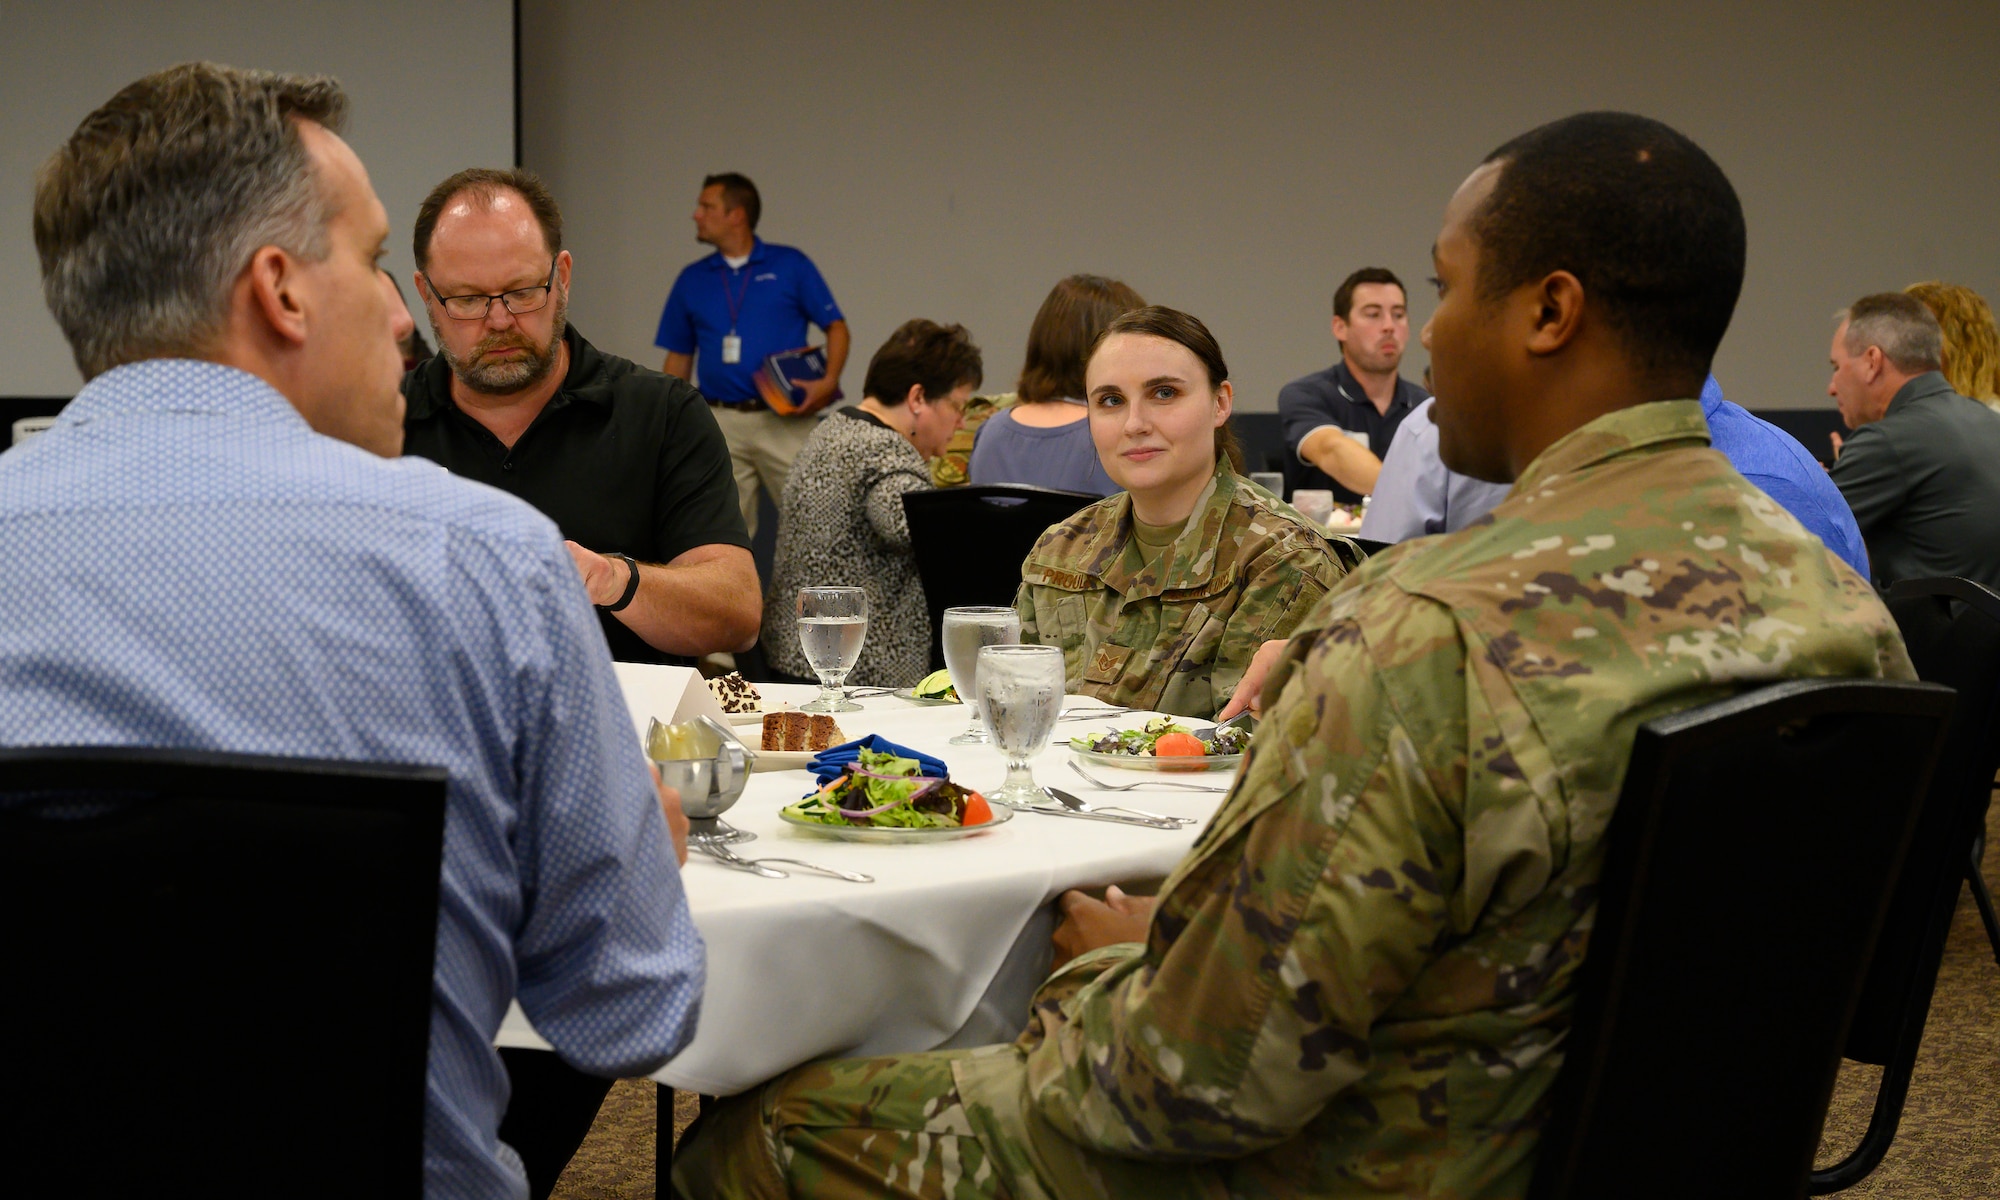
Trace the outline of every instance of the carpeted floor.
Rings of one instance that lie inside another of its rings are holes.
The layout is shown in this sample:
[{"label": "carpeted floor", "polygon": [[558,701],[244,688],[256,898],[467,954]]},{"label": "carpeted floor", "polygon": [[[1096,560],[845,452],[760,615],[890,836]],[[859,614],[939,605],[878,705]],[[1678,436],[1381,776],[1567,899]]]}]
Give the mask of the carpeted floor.
[{"label": "carpeted floor", "polygon": [[[1949,941],[1899,1134],[1884,1161],[1864,1182],[1839,1195],[1857,1200],[1963,1200],[2000,1196],[2000,969],[1971,900],[1964,897]],[[654,1196],[655,1089],[651,1083],[623,1081],[613,1087],[591,1132],[554,1192],[555,1200],[638,1200]],[[1822,1166],[1843,1156],[1859,1139],[1867,1123],[1879,1069],[1849,1063],[1839,1079],[1822,1146]],[[1990,886],[2000,891],[2000,804],[1990,820],[1984,873]],[[680,1095],[676,1128],[683,1128],[694,1116],[694,1097]]]}]

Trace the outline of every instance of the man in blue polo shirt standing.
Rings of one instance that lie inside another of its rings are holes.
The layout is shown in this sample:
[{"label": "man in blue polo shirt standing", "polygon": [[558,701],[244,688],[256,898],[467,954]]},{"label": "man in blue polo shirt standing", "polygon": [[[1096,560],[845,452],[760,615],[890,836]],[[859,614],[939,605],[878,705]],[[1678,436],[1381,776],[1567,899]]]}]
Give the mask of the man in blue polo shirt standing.
[{"label": "man in blue polo shirt standing", "polygon": [[[684,267],[668,296],[655,341],[666,353],[663,372],[695,383],[711,405],[729,446],[744,519],[752,537],[756,534],[759,486],[778,504],[794,458],[817,422],[817,414],[833,397],[850,348],[848,326],[817,268],[804,253],[792,247],[769,244],[754,236],[762,205],[755,184],[738,173],[706,176],[693,216],[697,240],[715,247],[717,252]],[[768,356],[806,346],[809,323],[826,331],[826,377],[804,384],[804,403],[794,415],[772,412],[760,395],[753,376]],[[700,378],[692,376],[698,354]]]}]

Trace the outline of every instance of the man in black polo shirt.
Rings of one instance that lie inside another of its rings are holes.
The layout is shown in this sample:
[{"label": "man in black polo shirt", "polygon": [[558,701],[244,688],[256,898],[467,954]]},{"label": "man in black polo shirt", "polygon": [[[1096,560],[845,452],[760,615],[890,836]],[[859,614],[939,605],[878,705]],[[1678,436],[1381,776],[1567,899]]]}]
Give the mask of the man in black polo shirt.
[{"label": "man in black polo shirt", "polygon": [[565,323],[572,256],[561,249],[561,216],[553,199],[535,177],[523,171],[474,169],[455,174],[432,191],[419,208],[414,241],[419,291],[440,352],[405,376],[406,450],[525,499],[557,523],[600,615],[613,659],[643,662],[747,649],[758,635],[762,597],[722,435],[700,394],[686,383],[597,350]]},{"label": "man in black polo shirt", "polygon": [[1398,369],[1410,336],[1406,293],[1399,279],[1387,269],[1370,267],[1355,271],[1335,290],[1331,331],[1342,350],[1341,360],[1330,367],[1287,384],[1280,392],[1278,406],[1288,449],[1297,459],[1290,474],[1292,488],[1330,489],[1340,503],[1354,503],[1373,490],[1383,459],[1403,418],[1429,395],[1425,390],[1399,377]]}]

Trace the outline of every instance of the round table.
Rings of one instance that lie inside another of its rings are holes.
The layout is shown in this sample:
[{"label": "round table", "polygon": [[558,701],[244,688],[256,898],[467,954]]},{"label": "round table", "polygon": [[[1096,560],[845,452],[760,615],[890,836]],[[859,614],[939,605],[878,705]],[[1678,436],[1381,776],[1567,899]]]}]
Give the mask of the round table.
[{"label": "round table", "polygon": [[[756,772],[725,821],[757,837],[733,848],[746,856],[781,855],[875,876],[876,883],[858,884],[795,869],[787,879],[765,879],[692,854],[682,873],[693,917],[707,944],[707,980],[697,1032],[690,1046],[653,1076],[663,1084],[711,1095],[735,1094],[816,1057],[887,1054],[1007,1040],[1026,1025],[1029,997],[1047,972],[1053,899],[1067,889],[1166,876],[1193,844],[1200,826],[1165,830],[1023,813],[979,836],[924,844],[862,844],[827,840],[781,822],[777,813],[815,786],[805,770]],[[836,717],[849,740],[873,733],[945,760],[954,780],[980,791],[996,788],[1005,773],[1002,757],[990,747],[948,744],[968,724],[967,710],[879,696],[861,700],[864,711]],[[1104,793],[1068,769],[1069,749],[1055,743],[1035,760],[1036,780],[1074,793],[1089,803],[1121,804],[1206,820],[1223,794],[1148,788],[1126,793]],[[1060,722],[1056,738],[1136,726],[1154,713]],[[496,1040],[502,1046],[547,1048],[515,1005]],[[761,685],[770,700],[803,703],[817,693],[809,686]],[[1113,782],[1160,781],[1155,771],[1089,769]],[[1223,785],[1231,779],[1225,771],[1171,775],[1179,781]],[[1091,697],[1072,696],[1066,706],[1103,707]],[[745,742],[756,748],[758,726],[740,727]]]}]

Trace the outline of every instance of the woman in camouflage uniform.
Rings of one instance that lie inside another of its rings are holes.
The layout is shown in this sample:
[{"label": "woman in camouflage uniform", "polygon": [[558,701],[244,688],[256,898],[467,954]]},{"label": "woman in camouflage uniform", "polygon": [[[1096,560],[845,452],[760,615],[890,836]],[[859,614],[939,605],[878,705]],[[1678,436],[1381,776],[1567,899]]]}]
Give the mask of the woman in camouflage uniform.
[{"label": "woman in camouflage uniform", "polygon": [[1199,319],[1154,305],[1112,320],[1090,355],[1085,379],[1093,440],[1105,469],[1125,491],[1092,505],[1045,533],[1024,561],[1018,599],[1023,641],[1062,646],[1070,690],[1117,704],[1199,718],[1210,717],[1225,703],[1262,641],[1284,638],[1344,573],[1324,538],[1297,512],[1246,481],[1228,424],[1233,395],[1219,347]]}]

